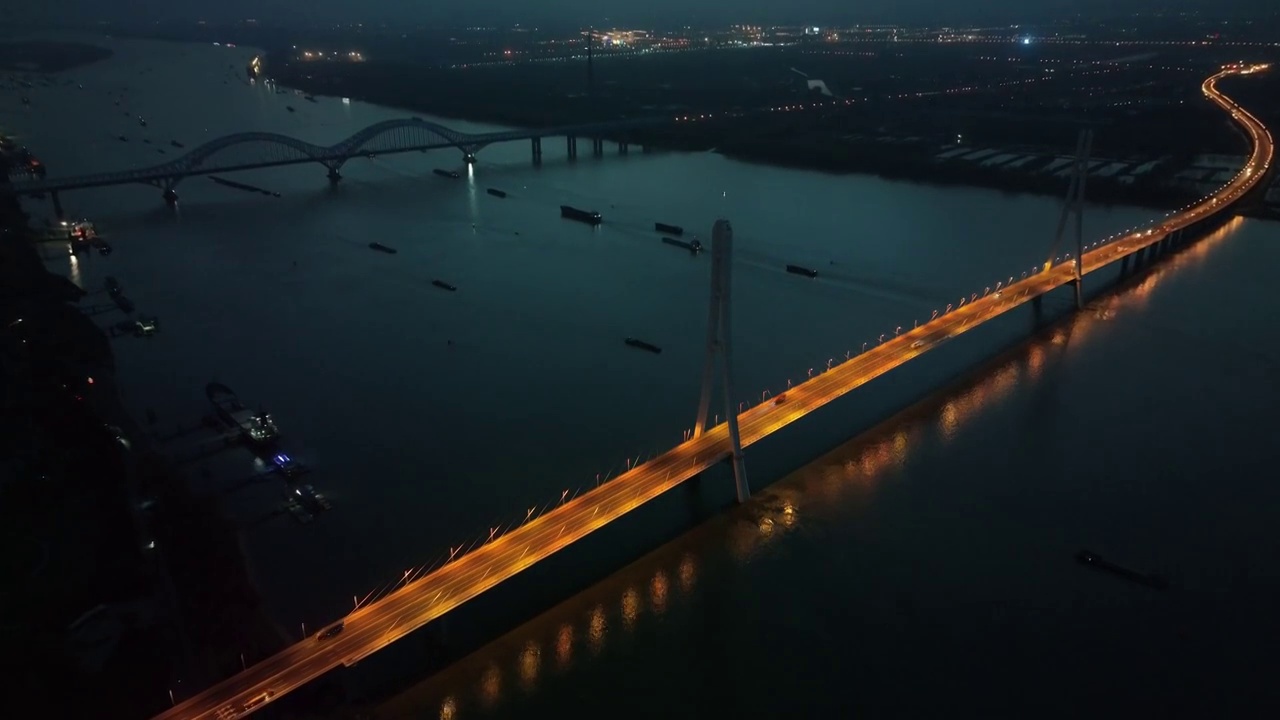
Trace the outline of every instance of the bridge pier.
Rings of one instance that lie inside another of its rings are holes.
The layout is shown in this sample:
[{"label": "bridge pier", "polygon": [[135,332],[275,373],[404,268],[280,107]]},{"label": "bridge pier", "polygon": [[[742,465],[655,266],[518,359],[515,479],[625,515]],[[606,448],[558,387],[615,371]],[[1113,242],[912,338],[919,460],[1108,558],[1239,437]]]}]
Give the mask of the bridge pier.
[{"label": "bridge pier", "polygon": [[594,157],[602,157],[603,155],[604,141],[600,138],[592,138],[592,149]]},{"label": "bridge pier", "polygon": [[335,167],[328,170],[327,177],[331,186],[337,186],[342,177]]},{"label": "bridge pier", "polygon": [[175,190],[169,188],[163,191],[162,197],[168,207],[172,208],[176,207],[179,198]]},{"label": "bridge pier", "polygon": [[542,142],[540,137],[533,137],[531,140],[531,146],[532,160],[535,164],[539,164],[542,159]]},{"label": "bridge pier", "polygon": [[475,164],[477,161],[477,159],[473,153],[468,152],[464,154],[464,163],[469,164]]},{"label": "bridge pier", "polygon": [[629,147],[627,142],[621,140],[618,144],[618,153],[621,155],[627,155]]},{"label": "bridge pier", "polygon": [[51,201],[54,209],[56,219],[61,220],[65,219],[65,214],[57,191],[50,192]]},{"label": "bridge pier", "polygon": [[577,159],[577,138],[574,136],[566,136],[566,143],[567,155],[569,159]]}]

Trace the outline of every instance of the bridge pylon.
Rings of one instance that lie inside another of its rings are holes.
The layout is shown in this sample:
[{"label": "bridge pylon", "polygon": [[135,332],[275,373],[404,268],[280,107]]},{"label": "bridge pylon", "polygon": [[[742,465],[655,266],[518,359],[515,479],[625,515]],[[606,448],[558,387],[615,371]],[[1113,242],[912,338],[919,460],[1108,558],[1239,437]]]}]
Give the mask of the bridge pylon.
[{"label": "bridge pylon", "polygon": [[1055,255],[1060,247],[1069,217],[1074,216],[1074,231],[1076,242],[1074,261],[1074,278],[1073,282],[1077,309],[1083,308],[1082,293],[1082,270],[1081,261],[1083,254],[1083,221],[1085,188],[1089,165],[1089,159],[1093,138],[1093,130],[1085,128],[1078,135],[1073,171],[1057,228],[1054,240],[1044,267],[1047,272],[1052,266]]},{"label": "bridge pylon", "polygon": [[732,229],[728,220],[720,219],[714,223],[712,234],[712,262],[709,315],[706,352],[702,377],[700,402],[694,432],[694,438],[701,436],[706,428],[711,402],[716,362],[718,358],[721,369],[722,390],[731,446],[731,453],[738,503],[746,502],[750,495],[745,470],[736,408],[733,399],[732,382],[730,304],[731,288]]}]

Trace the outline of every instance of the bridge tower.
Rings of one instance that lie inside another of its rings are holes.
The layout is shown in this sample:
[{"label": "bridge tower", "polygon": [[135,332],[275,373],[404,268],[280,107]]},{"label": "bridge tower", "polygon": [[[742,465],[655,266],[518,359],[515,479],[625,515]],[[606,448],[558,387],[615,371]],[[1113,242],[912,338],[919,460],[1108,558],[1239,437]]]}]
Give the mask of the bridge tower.
[{"label": "bridge tower", "polygon": [[733,400],[731,365],[731,326],[730,321],[732,230],[729,220],[721,219],[715,222],[712,233],[712,262],[709,319],[706,352],[702,377],[701,394],[694,434],[695,438],[701,436],[706,428],[711,402],[716,361],[720,361],[723,396],[731,446],[731,456],[738,502],[743,503],[749,498],[750,492],[745,473],[736,407]]},{"label": "bridge tower", "polygon": [[1082,289],[1083,221],[1085,188],[1093,136],[1092,129],[1083,129],[1079,134],[1076,148],[1075,161],[1066,199],[1063,206],[1054,240],[1044,267],[1046,271],[1050,269],[1060,246],[1070,217],[1074,215],[1074,232],[1076,241],[1074,270],[1075,278],[1073,282],[1077,309],[1083,308]]}]

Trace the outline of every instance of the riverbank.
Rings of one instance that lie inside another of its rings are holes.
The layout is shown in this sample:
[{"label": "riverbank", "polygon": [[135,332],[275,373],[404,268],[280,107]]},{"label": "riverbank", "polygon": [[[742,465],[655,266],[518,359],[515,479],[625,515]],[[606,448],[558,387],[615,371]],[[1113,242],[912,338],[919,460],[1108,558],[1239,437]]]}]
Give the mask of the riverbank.
[{"label": "riverbank", "polygon": [[[1034,119],[965,117],[965,122],[986,130],[969,134],[960,145],[954,132],[943,133],[928,120],[930,107],[867,107],[854,114],[847,110],[817,110],[685,123],[608,134],[604,139],[657,149],[691,152],[711,151],[745,162],[838,174],[864,174],[927,185],[980,187],[1009,193],[1058,197],[1065,195],[1070,178],[1060,161],[1071,156],[1079,123],[1057,119],[1044,123]],[[388,76],[389,69],[374,64],[321,67],[268,55],[268,75],[281,85],[317,97],[345,98],[453,119],[525,128],[554,127],[657,113],[650,107],[623,107],[578,95],[540,103],[522,102],[491,91],[492,77],[467,93],[406,93],[404,79]],[[1096,145],[1087,192],[1090,202],[1168,210],[1202,197],[1207,184],[1178,176],[1194,167],[1198,156],[1171,140],[1177,134],[1200,138],[1206,150],[1226,154],[1239,143],[1220,127],[1220,118],[1190,109],[1176,125],[1149,132],[1127,125],[1111,125],[1096,132],[1106,141]],[[1224,168],[1204,167],[1204,179]]]},{"label": "riverbank", "polygon": [[0,526],[4,526],[3,587],[23,590],[0,593],[0,616],[25,618],[9,634],[10,650],[25,659],[14,680],[41,703],[46,716],[77,716],[89,702],[109,716],[148,716],[169,704],[167,689],[194,691],[238,669],[242,652],[248,661],[272,653],[282,641],[266,620],[240,557],[234,530],[210,504],[190,495],[183,474],[155,449],[149,435],[129,417],[116,390],[114,353],[105,332],[76,305],[88,294],[63,277],[49,272],[29,239],[28,218],[13,197],[0,199],[0,420],[7,463],[0,463]]}]

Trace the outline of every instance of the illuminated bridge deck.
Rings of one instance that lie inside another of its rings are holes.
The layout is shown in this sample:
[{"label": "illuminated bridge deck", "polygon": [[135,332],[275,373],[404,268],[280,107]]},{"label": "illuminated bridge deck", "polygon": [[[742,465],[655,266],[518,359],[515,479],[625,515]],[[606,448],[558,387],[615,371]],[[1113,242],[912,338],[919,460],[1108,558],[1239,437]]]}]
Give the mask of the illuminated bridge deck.
[{"label": "illuminated bridge deck", "polygon": [[[727,424],[721,423],[698,437],[685,442],[610,481],[531,520],[347,616],[344,632],[328,640],[305,639],[221,682],[159,715],[158,719],[239,717],[266,705],[336,667],[358,661],[432,621],[718,463],[730,455]],[[1075,267],[1070,262],[1053,267],[947,312],[792,388],[774,401],[751,408],[739,416],[742,445],[751,445],[829,403],[963,333],[1074,280]],[[1204,95],[1231,114],[1252,139],[1252,156],[1238,175],[1215,195],[1184,211],[1084,254],[1081,273],[1089,274],[1164,240],[1168,235],[1215,216],[1252,189],[1271,167],[1273,151],[1271,135],[1257,119],[1217,91],[1216,82],[1223,76],[1252,73],[1260,68],[1229,68],[1203,82]]]}]

